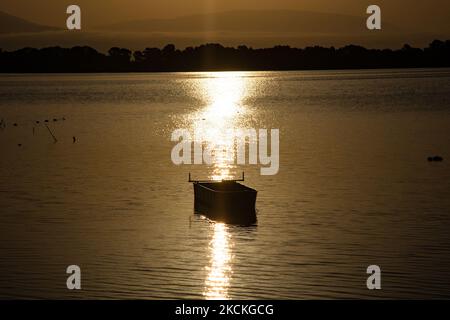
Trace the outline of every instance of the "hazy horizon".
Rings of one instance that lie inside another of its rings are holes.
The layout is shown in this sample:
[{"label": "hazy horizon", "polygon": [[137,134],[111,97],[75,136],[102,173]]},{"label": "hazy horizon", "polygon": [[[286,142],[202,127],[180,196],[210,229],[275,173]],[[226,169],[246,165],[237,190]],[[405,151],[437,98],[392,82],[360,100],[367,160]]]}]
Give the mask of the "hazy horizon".
[{"label": "hazy horizon", "polygon": [[[250,0],[243,1],[233,0],[193,0],[188,3],[180,0],[168,0],[164,2],[159,2],[139,0],[128,0],[125,6],[123,0],[98,0],[94,2],[85,0],[80,0],[76,3],[82,8],[84,15],[84,27],[91,27],[127,21],[159,18],[164,19],[196,14],[201,14],[240,10],[279,10],[306,11],[364,16],[366,9],[373,2],[365,1],[344,0],[337,3],[331,0],[266,0],[262,1]],[[376,4],[382,8],[383,17],[388,21],[397,25],[401,25],[412,31],[433,31],[450,30],[448,22],[450,7],[450,2],[443,0],[432,0],[425,2],[421,1],[401,0],[394,1],[378,0]],[[38,2],[31,2],[27,0],[3,0],[0,6],[0,10],[19,17],[41,24],[57,27],[65,27],[65,10],[68,5],[57,0],[42,0]]]},{"label": "hazy horizon", "polygon": [[[394,3],[386,1],[377,1],[382,10],[382,30],[373,32],[365,29],[366,9],[369,4],[364,1],[345,0],[338,4],[328,0],[312,1],[275,1],[271,0],[260,2],[252,1],[193,1],[188,4],[177,0],[170,0],[164,3],[131,0],[124,6],[122,1],[108,1],[101,0],[94,3],[82,0],[76,3],[82,8],[82,31],[69,31],[65,29],[66,13],[66,4],[51,0],[46,0],[35,3],[24,0],[15,1],[5,0],[0,6],[0,11],[18,18],[10,21],[0,14],[1,21],[0,42],[3,50],[13,50],[28,46],[38,47],[87,45],[102,51],[114,46],[126,47],[135,50],[147,47],[161,47],[168,43],[173,43],[180,48],[211,42],[220,43],[226,46],[236,46],[242,44],[258,48],[279,45],[288,45],[296,47],[315,46],[343,46],[349,44],[356,44],[371,48],[400,48],[406,43],[415,46],[423,47],[435,39],[450,39],[450,25],[448,21],[450,9],[450,3],[439,0],[432,0],[426,3],[401,0]],[[23,28],[29,32],[7,32],[7,30],[22,30]],[[45,26],[52,27],[47,32]],[[62,29],[55,32],[54,27]],[[32,32],[34,27],[38,32]]]}]

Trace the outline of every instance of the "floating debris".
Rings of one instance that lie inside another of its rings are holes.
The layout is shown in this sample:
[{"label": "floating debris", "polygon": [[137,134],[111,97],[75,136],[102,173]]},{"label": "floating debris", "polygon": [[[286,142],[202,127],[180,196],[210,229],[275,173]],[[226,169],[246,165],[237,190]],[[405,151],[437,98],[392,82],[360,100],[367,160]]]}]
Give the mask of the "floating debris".
[{"label": "floating debris", "polygon": [[431,158],[431,156],[426,159],[430,162],[442,162],[444,160],[443,157],[439,156],[432,156]]},{"label": "floating debris", "polygon": [[17,127],[19,125],[16,123],[14,123],[13,126]]},{"label": "floating debris", "polygon": [[19,147],[21,147],[23,145],[19,143],[18,146]]},{"label": "floating debris", "polygon": [[77,137],[73,136],[73,143],[76,143],[76,138]]}]

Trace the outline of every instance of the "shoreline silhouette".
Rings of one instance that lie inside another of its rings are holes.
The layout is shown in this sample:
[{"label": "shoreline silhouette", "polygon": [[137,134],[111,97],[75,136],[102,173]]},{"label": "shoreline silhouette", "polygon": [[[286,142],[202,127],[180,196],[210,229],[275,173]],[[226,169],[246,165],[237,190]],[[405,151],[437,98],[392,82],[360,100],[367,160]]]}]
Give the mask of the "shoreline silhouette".
[{"label": "shoreline silhouette", "polygon": [[106,55],[89,46],[78,46],[70,48],[54,47],[48,47],[39,49],[28,47],[14,51],[4,51],[0,48],[0,73],[81,73],[104,72],[145,72],[210,71],[267,71],[300,70],[357,69],[450,67],[450,41],[433,40],[427,48],[414,48],[407,44],[400,49],[369,49],[356,45],[349,45],[339,48],[318,46],[302,48],[296,48],[281,45],[270,48],[255,49],[242,45],[236,47],[225,47],[220,44],[212,43],[201,45],[197,47],[188,47],[182,50],[176,48],[173,44],[169,44],[162,48],[147,48],[141,51],[132,51],[126,48],[112,47]]}]

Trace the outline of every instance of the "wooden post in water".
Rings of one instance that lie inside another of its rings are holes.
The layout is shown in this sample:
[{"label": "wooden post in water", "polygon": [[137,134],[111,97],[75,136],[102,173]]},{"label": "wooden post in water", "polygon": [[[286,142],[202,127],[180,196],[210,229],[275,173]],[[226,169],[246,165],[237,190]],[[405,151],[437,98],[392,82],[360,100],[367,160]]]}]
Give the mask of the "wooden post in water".
[{"label": "wooden post in water", "polygon": [[47,125],[46,123],[45,125],[46,127],[53,138],[55,143],[57,142],[57,139],[56,138],[50,129]]}]

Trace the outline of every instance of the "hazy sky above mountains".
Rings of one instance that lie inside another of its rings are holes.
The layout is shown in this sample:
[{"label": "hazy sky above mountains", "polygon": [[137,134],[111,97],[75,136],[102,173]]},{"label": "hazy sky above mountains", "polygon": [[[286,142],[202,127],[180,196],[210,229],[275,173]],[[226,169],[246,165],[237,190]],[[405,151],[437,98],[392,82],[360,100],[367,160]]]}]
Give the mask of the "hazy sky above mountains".
[{"label": "hazy sky above mountains", "polygon": [[378,4],[382,9],[383,17],[391,23],[408,29],[412,31],[435,31],[450,30],[450,0],[429,0],[425,1],[419,0],[328,0],[157,0],[86,0],[68,1],[54,0],[1,0],[0,10],[41,24],[64,27],[66,18],[65,9],[70,4],[77,4],[81,6],[84,26],[89,27],[120,22],[130,20],[152,18],[168,18],[193,14],[233,10],[266,10],[275,9],[304,10],[335,13],[341,13],[361,16],[365,14],[365,10],[369,4]]},{"label": "hazy sky above mountains", "polygon": [[[40,47],[57,45],[62,46],[89,45],[104,51],[113,46],[122,46],[134,49],[140,49],[147,46],[162,46],[168,43],[174,43],[178,48],[210,42],[216,42],[232,46],[244,44],[256,47],[265,47],[282,44],[300,47],[312,45],[332,46],[342,46],[350,43],[379,48],[398,48],[408,43],[414,46],[425,46],[435,39],[450,39],[450,0],[262,0],[79,0],[73,1],[51,0],[0,0],[0,11],[46,26],[59,27],[60,31],[17,33],[19,31],[9,32],[5,26],[0,32],[0,43],[2,48],[10,50],[30,46]],[[66,7],[71,4],[78,4],[82,10],[82,32],[73,32],[66,29]],[[380,5],[382,12],[382,31],[368,31],[365,25],[367,7],[372,4]],[[9,22],[4,18],[4,25],[10,26],[9,30],[18,30],[17,22]],[[327,15],[312,13],[331,13]],[[193,17],[189,15],[202,15]]]}]

